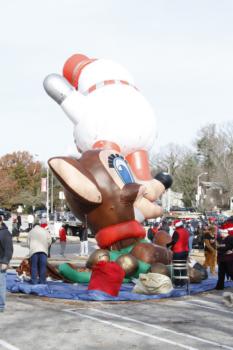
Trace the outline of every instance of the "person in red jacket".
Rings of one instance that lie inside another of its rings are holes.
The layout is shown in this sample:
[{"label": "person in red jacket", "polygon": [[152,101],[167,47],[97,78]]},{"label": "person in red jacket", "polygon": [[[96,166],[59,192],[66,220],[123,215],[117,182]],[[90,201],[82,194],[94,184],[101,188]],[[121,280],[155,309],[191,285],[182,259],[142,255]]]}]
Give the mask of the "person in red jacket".
[{"label": "person in red jacket", "polygon": [[[188,229],[184,228],[182,220],[178,220],[174,222],[175,230],[172,236],[172,241],[166,245],[168,246],[166,247],[170,247],[173,252],[173,262],[179,261],[183,260],[182,261],[186,262],[188,258],[189,252],[189,234]],[[176,279],[176,285],[182,285],[184,280],[180,279]],[[182,270],[179,274],[182,276],[183,272]]]},{"label": "person in red jacket", "polygon": [[61,228],[59,230],[60,247],[60,253],[63,257],[64,256],[66,247],[67,235],[67,226],[66,224],[62,224]]},{"label": "person in red jacket", "polygon": [[180,220],[175,222],[175,230],[172,236],[172,241],[167,246],[167,247],[171,247],[171,249],[173,252],[173,260],[187,260],[189,252],[189,243],[188,245],[189,239],[189,234],[188,230],[184,227],[183,222]]}]

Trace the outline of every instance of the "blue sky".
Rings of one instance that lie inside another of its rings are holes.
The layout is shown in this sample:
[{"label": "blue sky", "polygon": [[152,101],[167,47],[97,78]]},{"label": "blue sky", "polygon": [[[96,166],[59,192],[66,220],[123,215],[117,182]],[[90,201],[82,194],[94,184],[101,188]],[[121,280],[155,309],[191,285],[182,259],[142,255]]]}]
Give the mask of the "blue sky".
[{"label": "blue sky", "polygon": [[136,84],[152,105],[158,120],[158,148],[169,143],[176,143],[187,146],[191,145],[199,129],[207,123],[222,123],[233,119],[233,2],[229,0],[112,0],[42,0],[38,1],[20,0],[1,2],[0,21],[1,34],[0,38],[1,54],[0,74],[1,78],[0,91],[1,100],[0,107],[1,128],[0,149],[0,156],[12,151],[27,150],[45,161],[52,156],[66,154],[73,148],[72,124],[59,108],[46,94],[43,89],[43,79],[50,73],[61,73],[64,62],[71,55],[78,52],[91,57],[109,58],[123,64],[134,77]]}]

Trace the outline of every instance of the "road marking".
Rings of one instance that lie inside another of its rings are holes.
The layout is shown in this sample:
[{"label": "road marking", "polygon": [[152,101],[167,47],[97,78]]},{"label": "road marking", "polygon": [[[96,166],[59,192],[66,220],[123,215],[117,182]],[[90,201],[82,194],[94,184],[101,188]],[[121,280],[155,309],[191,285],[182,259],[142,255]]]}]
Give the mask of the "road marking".
[{"label": "road marking", "polygon": [[166,343],[179,347],[190,350],[199,350],[199,349],[189,346],[184,345],[167,339],[152,335],[149,333],[138,331],[132,328],[119,325],[110,321],[103,320],[99,318],[84,314],[72,309],[73,310],[67,310],[66,308],[65,312],[70,313],[74,315],[78,315],[83,317],[86,318],[100,322],[113,327],[139,335],[146,337],[155,339],[160,341]]},{"label": "road marking", "polygon": [[194,336],[184,333],[175,331],[168,328],[163,327],[148,323],[131,318],[119,315],[105,311],[99,310],[100,309],[89,308],[89,310],[116,317],[116,318],[120,318],[124,320],[132,321],[132,322],[140,324],[153,328],[163,331],[169,332],[174,334],[179,335],[183,337],[194,339],[204,343],[210,344],[221,347],[227,349],[233,350],[233,347],[231,347],[215,342],[198,337]]},{"label": "road marking", "polygon": [[5,349],[14,350],[19,350],[19,348],[17,348],[14,346],[1,339],[0,340],[0,345],[4,347]]},{"label": "road marking", "polygon": [[[223,310],[225,309],[218,308],[211,306],[207,306],[209,304],[210,305],[214,305],[214,306],[216,305],[212,302],[201,300],[197,300],[195,299],[189,302],[187,301],[184,302],[182,301],[179,301],[179,303],[182,303],[194,306],[197,306],[201,308],[209,309],[220,312],[231,314],[233,314],[233,312],[228,310]],[[200,305],[202,304],[207,304],[207,305]],[[199,303],[201,304],[198,304]]]}]

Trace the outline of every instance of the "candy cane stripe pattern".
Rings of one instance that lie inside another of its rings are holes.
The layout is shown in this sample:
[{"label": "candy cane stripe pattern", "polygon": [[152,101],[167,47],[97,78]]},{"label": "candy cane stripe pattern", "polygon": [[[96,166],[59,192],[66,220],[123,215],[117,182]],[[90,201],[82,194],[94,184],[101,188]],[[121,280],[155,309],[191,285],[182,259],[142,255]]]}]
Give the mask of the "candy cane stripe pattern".
[{"label": "candy cane stripe pattern", "polygon": [[107,85],[117,84],[121,84],[131,86],[135,89],[138,90],[135,86],[131,84],[126,81],[120,80],[107,80],[102,82],[101,82],[94,85],[89,88],[88,91],[82,92],[83,91],[79,91],[84,95],[87,95],[96,90],[97,89],[101,88]]}]

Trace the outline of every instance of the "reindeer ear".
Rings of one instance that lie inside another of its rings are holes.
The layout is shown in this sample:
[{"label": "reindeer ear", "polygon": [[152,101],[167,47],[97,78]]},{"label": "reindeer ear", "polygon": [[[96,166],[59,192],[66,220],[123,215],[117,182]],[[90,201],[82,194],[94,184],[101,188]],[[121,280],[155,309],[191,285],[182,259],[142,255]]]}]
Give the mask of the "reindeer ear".
[{"label": "reindeer ear", "polygon": [[73,158],[67,157],[56,157],[49,159],[48,163],[51,169],[67,191],[71,193],[75,197],[81,197],[85,201],[95,204],[100,204],[102,201],[102,197],[100,192],[93,180],[92,176],[81,164],[78,160]]}]

